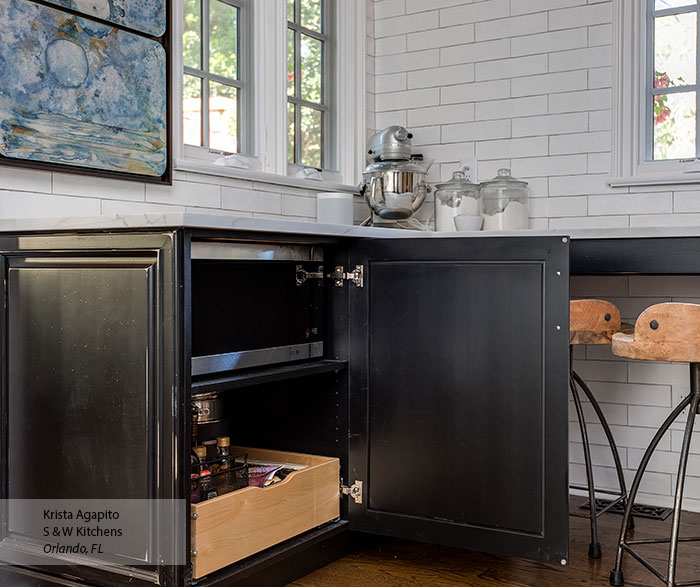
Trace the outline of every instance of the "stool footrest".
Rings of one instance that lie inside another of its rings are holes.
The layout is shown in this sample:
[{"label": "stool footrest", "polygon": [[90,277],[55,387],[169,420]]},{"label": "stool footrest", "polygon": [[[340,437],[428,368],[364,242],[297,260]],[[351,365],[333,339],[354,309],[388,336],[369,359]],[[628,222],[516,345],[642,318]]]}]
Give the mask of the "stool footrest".
[{"label": "stool footrest", "polygon": [[[641,544],[652,543],[645,541],[627,541],[622,544],[622,548],[628,553],[653,574],[663,583],[668,583],[668,579],[643,557],[629,546],[631,544]],[[680,582],[677,581],[674,583],[676,587],[683,587],[700,586],[700,579],[696,580]],[[695,541],[696,539],[689,540],[687,539],[679,539],[679,542],[684,541]],[[613,576],[615,572],[614,570],[611,574],[611,585],[613,585]],[[670,540],[665,540],[665,542],[670,542]]]},{"label": "stool footrest", "polygon": [[[668,543],[672,542],[670,538],[662,538],[658,539],[651,539],[633,540],[629,540],[625,541],[626,546],[627,545],[659,544]],[[685,537],[683,538],[678,538],[678,542],[700,542],[700,537]]]}]

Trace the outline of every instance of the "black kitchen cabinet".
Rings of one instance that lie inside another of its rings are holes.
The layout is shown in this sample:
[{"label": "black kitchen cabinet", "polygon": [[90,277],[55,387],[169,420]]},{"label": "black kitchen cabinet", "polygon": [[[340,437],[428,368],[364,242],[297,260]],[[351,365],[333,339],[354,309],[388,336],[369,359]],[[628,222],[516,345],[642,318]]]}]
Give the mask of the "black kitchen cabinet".
[{"label": "black kitchen cabinet", "polygon": [[[2,409],[2,469],[0,484],[3,498],[98,498],[189,499],[190,405],[193,395],[216,392],[223,398],[231,421],[210,425],[212,433],[227,432],[238,445],[335,458],[338,462],[339,515],[317,526],[214,571],[198,574],[191,565],[170,566],[153,559],[154,548],[176,548],[169,537],[179,529],[190,546],[203,539],[190,504],[179,528],[164,527],[154,507],[152,530],[116,565],[87,566],[59,558],[52,567],[25,563],[0,569],[2,583],[22,585],[175,586],[280,585],[337,557],[362,533],[383,534],[557,563],[568,558],[567,468],[568,286],[568,240],[562,237],[362,238],[196,229],[176,226],[161,230],[150,229],[14,234],[0,236],[0,251],[4,281]],[[192,377],[192,246],[214,242],[220,245],[236,242],[303,245],[323,249],[323,266],[345,268],[323,282],[325,317],[323,357],[284,365]],[[40,547],[40,537],[28,536],[4,511],[0,558],[11,561]]]}]

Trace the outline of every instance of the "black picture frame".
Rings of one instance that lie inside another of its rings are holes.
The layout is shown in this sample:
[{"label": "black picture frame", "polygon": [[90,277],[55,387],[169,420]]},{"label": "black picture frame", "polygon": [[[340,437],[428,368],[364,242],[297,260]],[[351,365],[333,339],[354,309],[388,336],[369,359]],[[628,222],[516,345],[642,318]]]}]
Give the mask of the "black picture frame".
[{"label": "black picture frame", "polygon": [[0,152],[0,166],[49,171],[110,179],[125,180],[164,185],[172,185],[172,155],[173,151],[172,112],[172,49],[171,36],[172,14],[172,1],[164,0],[165,10],[165,29],[162,35],[157,37],[118,23],[88,15],[56,1],[52,2],[44,0],[20,0],[24,2],[29,2],[110,27],[156,42],[163,48],[165,56],[165,70],[166,126],[165,171],[159,176],[131,172],[111,170],[79,165],[75,165],[9,157]]}]

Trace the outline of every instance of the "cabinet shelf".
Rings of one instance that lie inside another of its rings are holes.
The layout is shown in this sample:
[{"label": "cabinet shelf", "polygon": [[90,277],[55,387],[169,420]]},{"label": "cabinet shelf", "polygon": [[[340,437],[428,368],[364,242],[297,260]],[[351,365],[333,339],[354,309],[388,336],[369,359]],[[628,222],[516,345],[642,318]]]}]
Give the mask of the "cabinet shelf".
[{"label": "cabinet shelf", "polygon": [[340,360],[319,360],[260,369],[254,371],[213,377],[200,377],[192,381],[192,396],[218,391],[221,391],[286,380],[339,371],[347,369],[349,362]]}]

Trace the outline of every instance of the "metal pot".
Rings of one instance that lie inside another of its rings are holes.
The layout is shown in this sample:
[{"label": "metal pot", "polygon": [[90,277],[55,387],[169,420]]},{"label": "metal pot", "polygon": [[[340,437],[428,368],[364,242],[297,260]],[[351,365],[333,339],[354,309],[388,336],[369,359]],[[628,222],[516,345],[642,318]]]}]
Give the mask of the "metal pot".
[{"label": "metal pot", "polygon": [[220,422],[225,418],[223,401],[216,393],[211,393],[194,396],[191,401],[196,407],[198,411],[198,424],[206,424]]},{"label": "metal pot", "polygon": [[418,210],[423,203],[430,188],[426,182],[427,169],[425,165],[409,162],[377,162],[368,166],[363,175],[363,182],[360,187],[361,192],[373,213],[383,219],[390,220],[408,219]]}]

